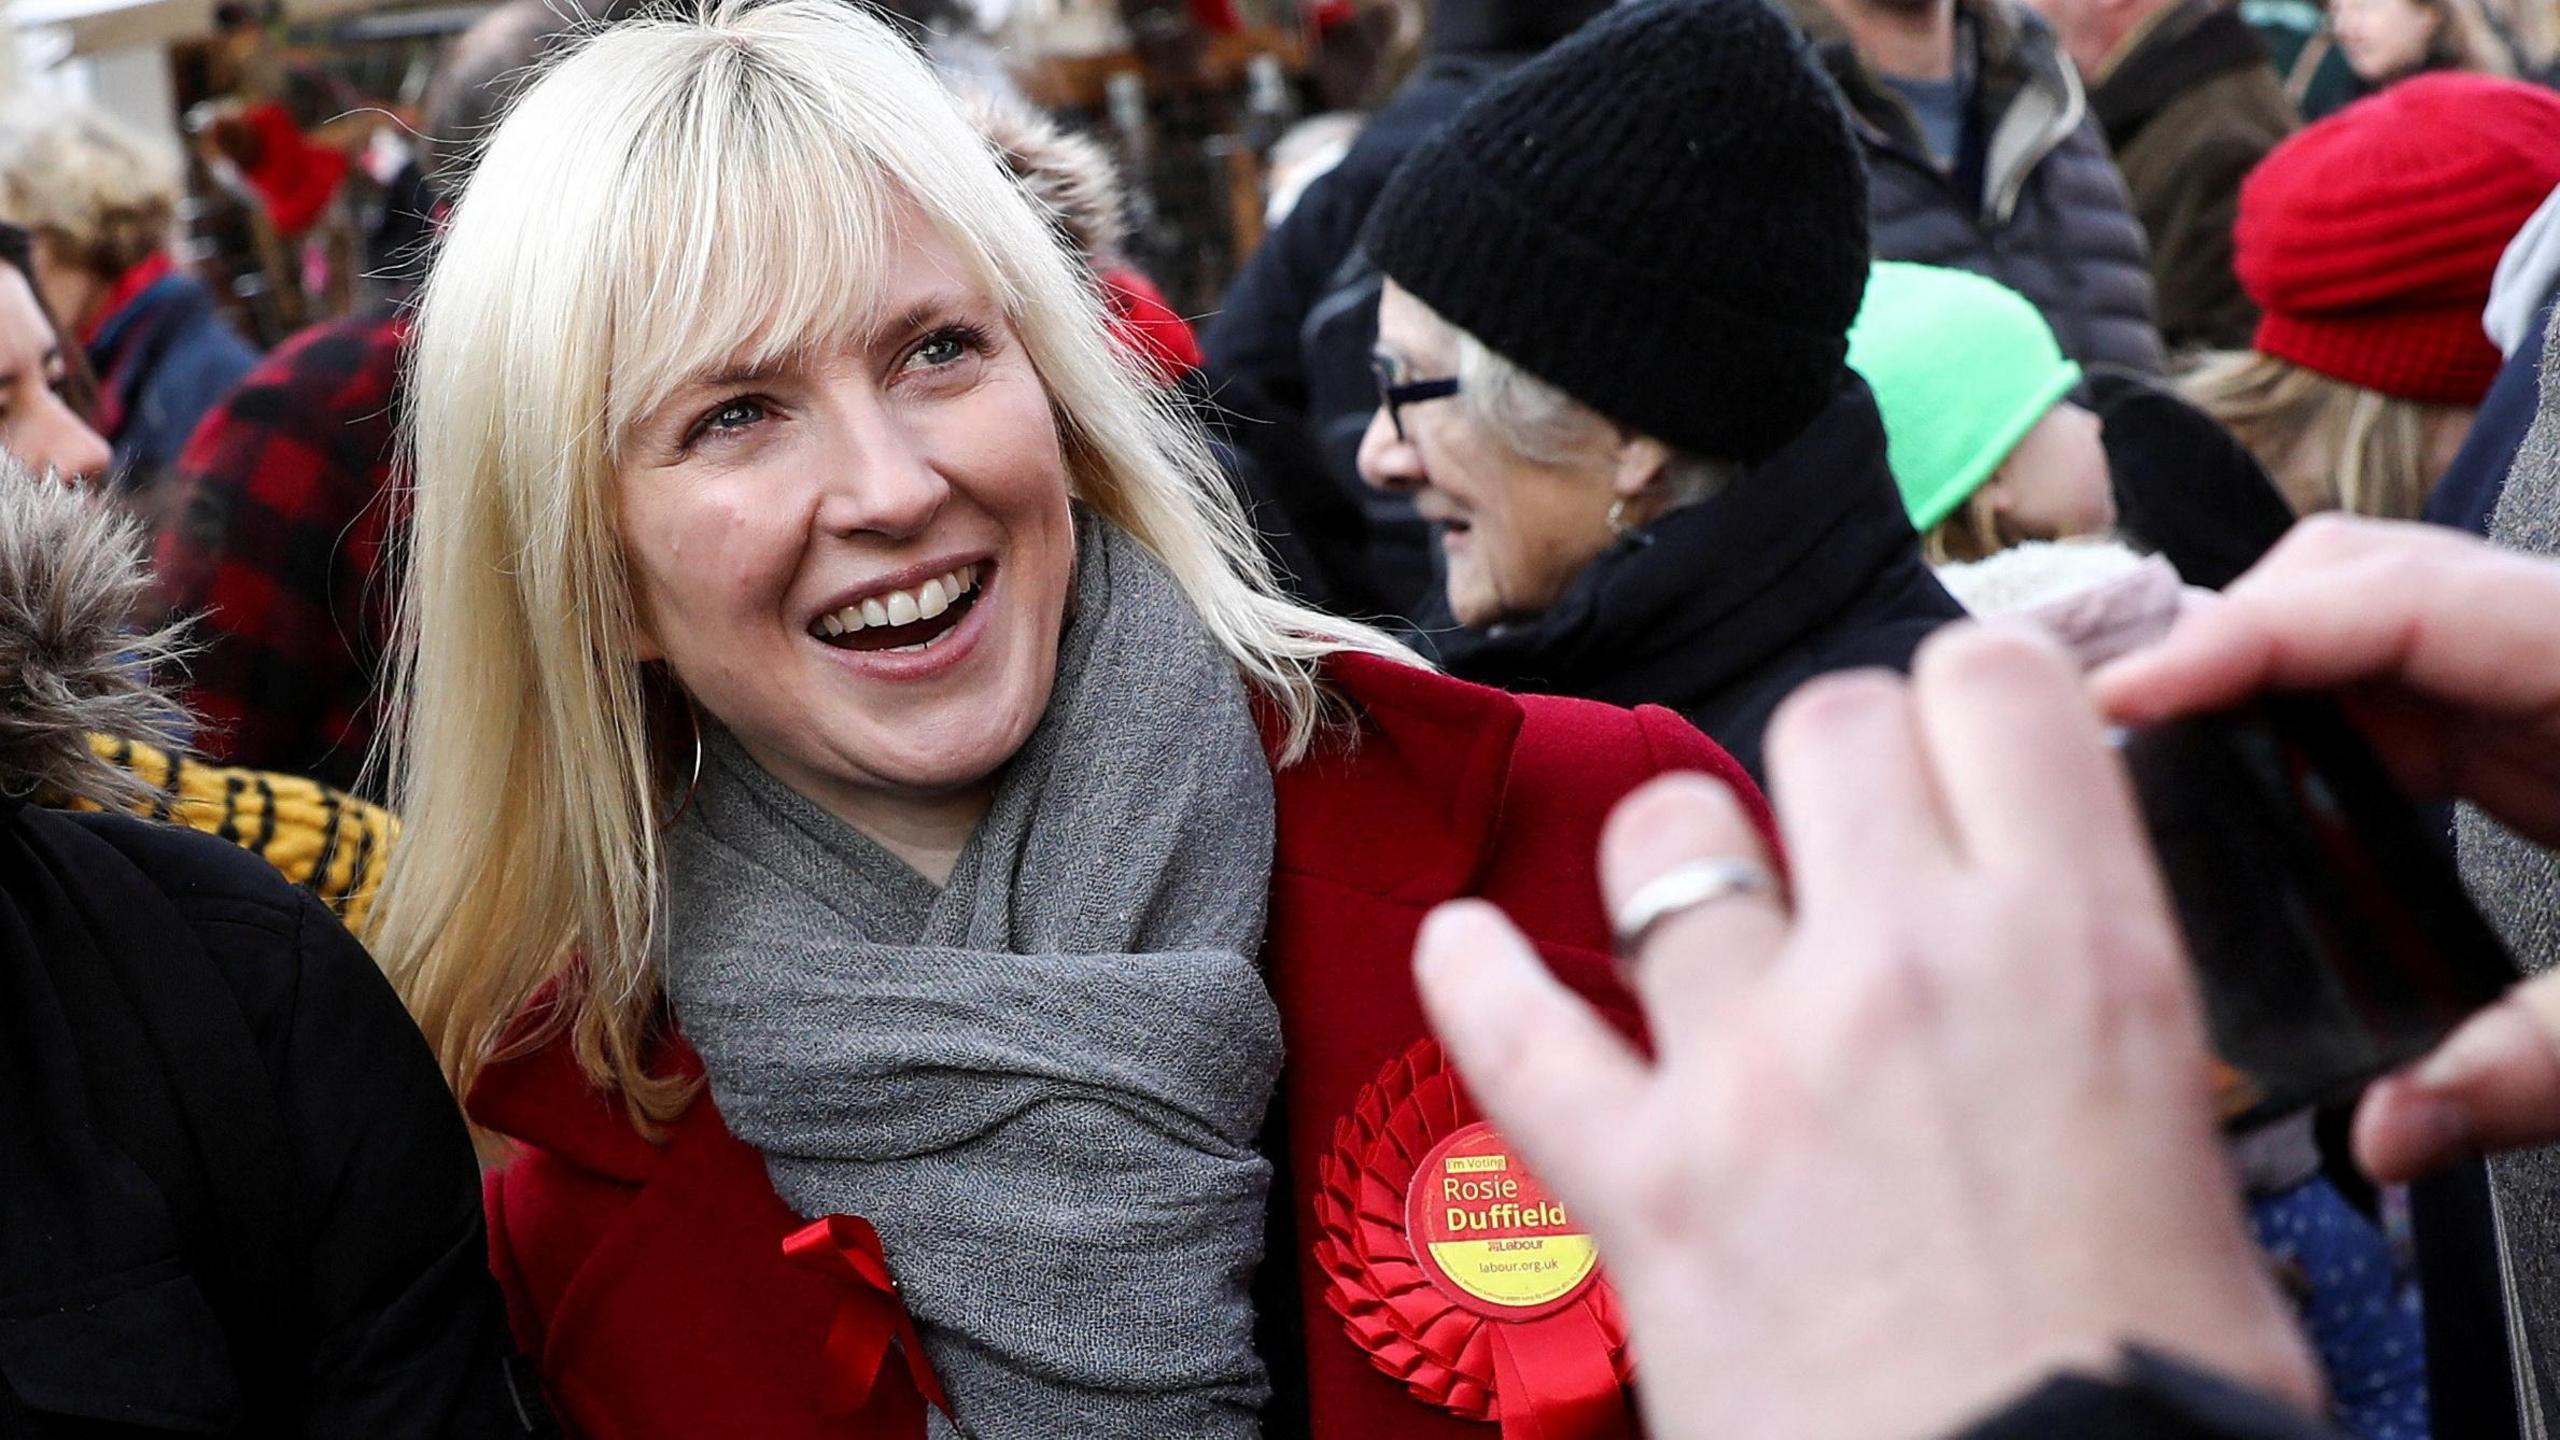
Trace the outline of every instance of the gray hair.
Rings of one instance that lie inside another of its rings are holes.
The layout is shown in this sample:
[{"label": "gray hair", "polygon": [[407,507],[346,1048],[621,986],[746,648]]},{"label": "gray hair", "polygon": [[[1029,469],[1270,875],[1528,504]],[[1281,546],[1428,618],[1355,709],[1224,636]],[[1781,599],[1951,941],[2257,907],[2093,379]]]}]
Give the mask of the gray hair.
[{"label": "gray hair", "polygon": [[[1531,461],[1557,465],[1619,438],[1624,428],[1564,391],[1535,376],[1461,328],[1450,325],[1456,341],[1458,398],[1471,417],[1504,447]],[[1741,474],[1738,462],[1694,455],[1675,448],[1662,480],[1670,510],[1702,502],[1724,491]]]}]

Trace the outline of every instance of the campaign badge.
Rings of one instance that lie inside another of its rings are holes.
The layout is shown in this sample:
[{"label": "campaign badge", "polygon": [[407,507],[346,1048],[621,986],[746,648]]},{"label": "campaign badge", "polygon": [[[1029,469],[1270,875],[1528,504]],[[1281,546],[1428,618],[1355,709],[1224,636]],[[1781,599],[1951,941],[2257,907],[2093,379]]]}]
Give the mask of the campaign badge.
[{"label": "campaign badge", "polygon": [[1616,1440],[1636,1434],[1626,1389],[1632,1374],[1623,1316],[1589,1236],[1494,1129],[1482,1120],[1434,1041],[1425,1040],[1392,1063],[1359,1094],[1319,1169],[1315,1255],[1326,1277],[1326,1298],[1356,1345],[1417,1398],[1466,1419],[1499,1423],[1504,1440]]}]

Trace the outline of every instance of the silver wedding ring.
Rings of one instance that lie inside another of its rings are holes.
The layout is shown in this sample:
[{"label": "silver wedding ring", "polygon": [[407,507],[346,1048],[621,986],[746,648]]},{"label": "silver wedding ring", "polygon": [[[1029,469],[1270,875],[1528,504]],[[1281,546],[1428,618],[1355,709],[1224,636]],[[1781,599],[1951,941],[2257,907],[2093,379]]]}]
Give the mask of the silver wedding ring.
[{"label": "silver wedding ring", "polygon": [[1685,911],[1738,896],[1768,895],[1775,889],[1774,878],[1765,865],[1733,856],[1693,860],[1670,868],[1641,885],[1612,919],[1618,954],[1632,958],[1659,924]]}]

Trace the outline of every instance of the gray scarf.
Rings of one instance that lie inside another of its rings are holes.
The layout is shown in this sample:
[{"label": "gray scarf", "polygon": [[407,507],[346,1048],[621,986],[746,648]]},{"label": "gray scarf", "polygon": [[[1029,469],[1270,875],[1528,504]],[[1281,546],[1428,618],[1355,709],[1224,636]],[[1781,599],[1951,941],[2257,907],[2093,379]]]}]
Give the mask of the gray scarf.
[{"label": "gray scarf", "polygon": [[940,890],[847,824],[772,778],[727,734],[711,729],[698,796],[672,842],[666,990],[730,1129],[761,1152],[778,1194],[803,1216],[851,1213],[873,1221],[965,1435],[976,1437],[1251,1437],[1269,1385],[1255,1349],[1249,1283],[1261,1255],[1270,1167],[1256,1143],[1281,1060],[1279,1017],[1258,970],[1275,828],[1272,783],[1241,679],[1158,563],[1123,531],[1094,520],[1081,525],[1075,599],[1050,704]]}]

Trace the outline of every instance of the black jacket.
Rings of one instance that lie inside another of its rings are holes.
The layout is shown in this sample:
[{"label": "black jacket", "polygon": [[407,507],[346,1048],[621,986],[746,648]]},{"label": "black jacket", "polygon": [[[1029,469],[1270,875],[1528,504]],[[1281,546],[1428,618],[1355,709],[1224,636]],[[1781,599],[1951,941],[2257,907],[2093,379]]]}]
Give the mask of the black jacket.
[{"label": "black jacket", "polygon": [[1957,1440],[2231,1440],[2339,1440],[2332,1430],[2286,1405],[2177,1360],[2138,1349],[2125,1356],[2121,1373],[2107,1380],[2071,1376],[2055,1378],[1990,1419],[1965,1431]]},{"label": "black jacket", "polygon": [[2422,519],[2486,536],[2540,402],[2540,386],[2551,315],[2547,301],[2523,342],[2505,362],[2483,400],[2464,443],[2426,503]]},{"label": "black jacket", "polygon": [[1404,155],[1447,123],[1483,87],[1531,57],[1532,51],[1495,50],[1431,55],[1398,95],[1371,120],[1340,164],[1314,182],[1237,276],[1201,337],[1211,389],[1244,420],[1233,432],[1239,463],[1260,469],[1242,482],[1255,496],[1276,502],[1281,512],[1263,523],[1284,523],[1310,548],[1323,576],[1314,587],[1341,613],[1414,615],[1437,583],[1427,535],[1407,497],[1366,487],[1355,464],[1360,440],[1378,405],[1370,365],[1382,276],[1357,250],[1357,238],[1373,205]]},{"label": "black jacket", "polygon": [[2141,549],[2165,556],[2189,585],[2220,591],[2256,564],[2293,524],[2295,515],[2253,455],[2207,414],[2154,381],[2099,369],[2089,373],[2086,386],[2090,407],[2099,415],[2119,515],[2118,533]]},{"label": "black jacket", "polygon": [[1998,280],[2038,305],[2067,354],[2086,366],[2107,365],[2155,375],[2164,365],[2146,244],[2123,184],[2070,65],[2060,56],[2044,23],[2005,0],[1958,0],[1958,44],[1972,44],[1978,67],[1965,155],[1951,174],[1934,164],[1908,107],[1869,74],[1836,23],[1820,12],[1818,0],[1792,0],[1789,10],[1817,41],[1817,52],[1846,97],[1869,166],[1872,243],[1876,257],[1969,270]]},{"label": "black jacket", "polygon": [[546,1427],[538,1395],[515,1371],[502,1302],[488,1272],[477,1166],[460,1117],[423,1040],[382,975],[321,904],[242,848],[207,835],[119,816],[52,812],[0,799],[0,1176],[0,1435],[100,1437],[162,1433],[345,1437],[505,1436]]},{"label": "black jacket", "polygon": [[1426,638],[1453,674],[1513,690],[1562,694],[1626,705],[1654,702],[1682,713],[1756,775],[1761,773],[1763,731],[1777,705],[1803,682],[1825,672],[1871,666],[1903,669],[1926,634],[1964,613],[1925,566],[1887,459],[1883,425],[1864,382],[1851,375],[1827,409],[1797,439],[1706,502],[1670,512],[1589,565],[1553,607],[1538,617],[1481,631],[1454,629]]}]

